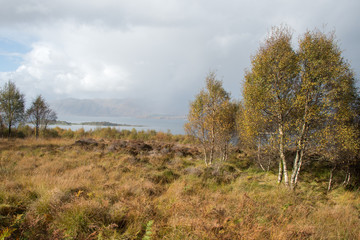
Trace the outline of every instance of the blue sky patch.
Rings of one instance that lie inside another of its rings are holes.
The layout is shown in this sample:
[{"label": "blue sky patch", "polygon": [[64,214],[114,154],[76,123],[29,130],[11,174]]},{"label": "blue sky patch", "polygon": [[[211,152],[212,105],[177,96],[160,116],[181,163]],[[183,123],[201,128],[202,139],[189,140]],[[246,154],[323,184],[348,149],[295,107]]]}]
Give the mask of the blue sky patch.
[{"label": "blue sky patch", "polygon": [[19,67],[22,62],[22,55],[30,51],[30,47],[23,44],[19,42],[4,38],[0,38],[0,71],[3,72],[7,72],[16,70]]}]

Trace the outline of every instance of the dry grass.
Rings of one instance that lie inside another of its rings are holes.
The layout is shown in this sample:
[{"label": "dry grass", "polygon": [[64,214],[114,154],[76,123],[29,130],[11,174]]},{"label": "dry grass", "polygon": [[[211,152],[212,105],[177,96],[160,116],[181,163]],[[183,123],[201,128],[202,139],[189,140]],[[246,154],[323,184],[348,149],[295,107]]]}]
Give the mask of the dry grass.
[{"label": "dry grass", "polygon": [[24,140],[0,140],[0,236],[10,231],[11,237],[5,239],[142,239],[145,235],[148,222],[154,220],[151,230],[153,239],[360,239],[360,199],[359,192],[349,192],[340,188],[328,194],[319,190],[309,183],[303,183],[294,194],[281,186],[276,186],[276,176],[270,173],[264,173],[251,170],[240,170],[233,164],[219,165],[206,169],[201,160],[167,155],[139,154],[135,156],[119,152],[107,152],[98,148],[86,149],[72,145],[74,141],[59,139],[42,140],[26,139]]}]

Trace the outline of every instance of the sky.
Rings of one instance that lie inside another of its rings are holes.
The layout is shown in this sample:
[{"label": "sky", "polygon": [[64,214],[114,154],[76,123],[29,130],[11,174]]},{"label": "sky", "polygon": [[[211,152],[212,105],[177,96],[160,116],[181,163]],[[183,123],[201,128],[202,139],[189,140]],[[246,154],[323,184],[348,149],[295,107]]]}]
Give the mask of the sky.
[{"label": "sky", "polygon": [[250,56],[254,55],[272,27],[286,24],[293,30],[294,46],[296,46],[299,36],[307,30],[319,29],[326,32],[335,30],[340,48],[344,50],[343,55],[350,63],[359,80],[360,66],[360,1],[356,0],[270,0],[247,1],[243,0],[96,0],[0,0],[0,85],[11,79],[25,95],[28,102],[41,93],[48,102],[69,98],[91,99],[96,98],[107,98],[132,99],[147,103],[153,112],[172,114],[187,114],[189,104],[204,85],[205,78],[209,71],[215,71],[225,88],[234,99],[241,99],[241,88],[245,70],[250,68]]}]

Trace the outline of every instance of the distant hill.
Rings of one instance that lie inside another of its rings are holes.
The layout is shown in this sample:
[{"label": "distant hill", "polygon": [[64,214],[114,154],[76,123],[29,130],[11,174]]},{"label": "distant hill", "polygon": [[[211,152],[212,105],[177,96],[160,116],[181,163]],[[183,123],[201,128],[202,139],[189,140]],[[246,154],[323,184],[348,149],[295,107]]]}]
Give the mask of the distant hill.
[{"label": "distant hill", "polygon": [[50,104],[54,111],[59,115],[89,116],[98,116],[111,117],[109,116],[134,117],[147,115],[149,114],[146,110],[146,106],[143,104],[135,100],[125,99],[81,99],[69,98],[51,102]]}]

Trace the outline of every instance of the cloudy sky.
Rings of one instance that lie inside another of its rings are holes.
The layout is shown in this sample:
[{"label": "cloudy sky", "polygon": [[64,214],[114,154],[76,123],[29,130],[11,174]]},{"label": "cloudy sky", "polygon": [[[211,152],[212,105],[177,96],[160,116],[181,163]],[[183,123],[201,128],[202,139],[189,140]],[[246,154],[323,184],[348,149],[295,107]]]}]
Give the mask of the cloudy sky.
[{"label": "cloudy sky", "polygon": [[38,94],[42,94],[48,101],[70,98],[123,98],[138,99],[152,104],[158,113],[183,114],[187,112],[189,103],[204,85],[204,79],[209,70],[216,70],[218,78],[223,80],[225,89],[231,92],[234,98],[239,99],[241,94],[241,84],[244,74],[244,70],[250,66],[250,57],[257,49],[271,27],[285,23],[294,30],[294,44],[304,31],[316,28],[327,31],[335,30],[340,46],[359,78],[360,56],[360,0],[292,0],[259,0],[255,1],[235,0],[100,0],[0,0],[0,84],[12,79],[26,96],[28,103]]}]

